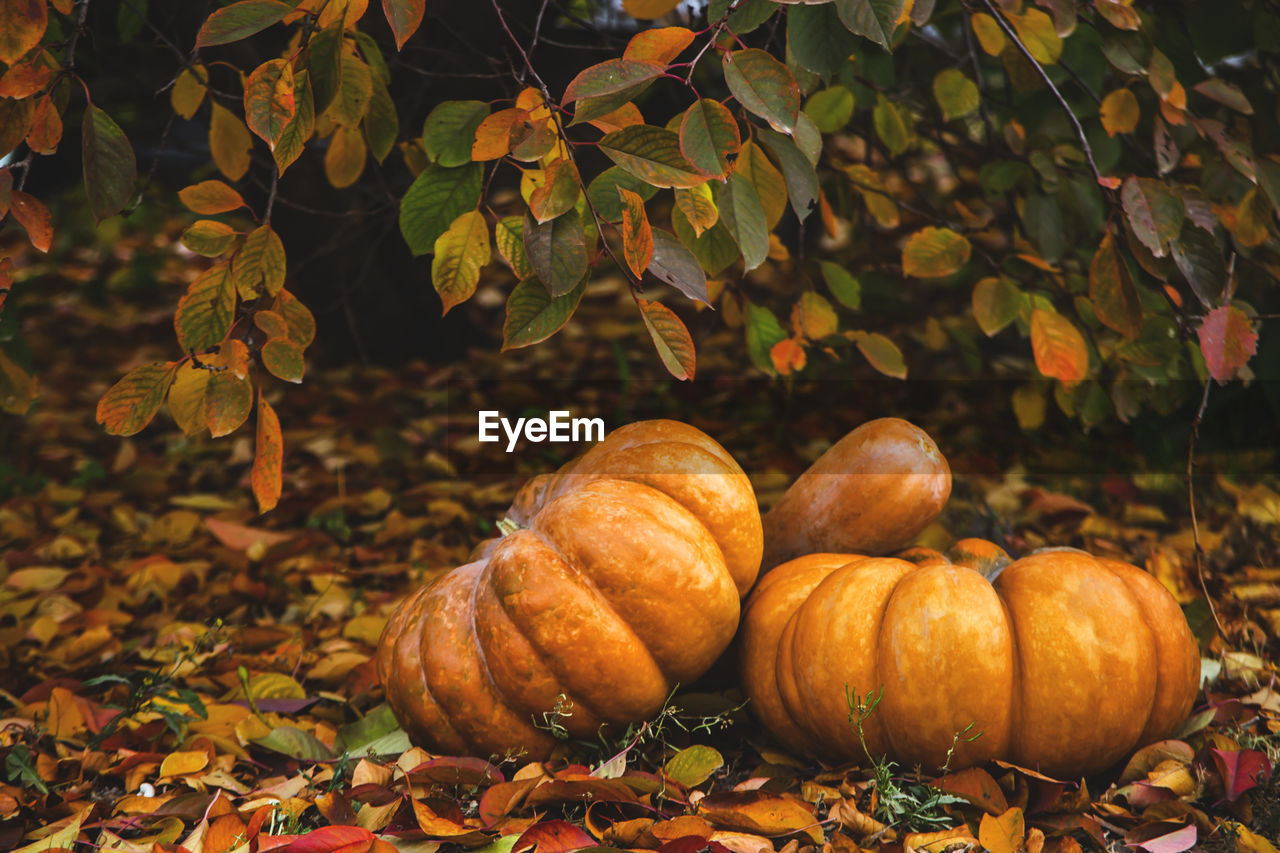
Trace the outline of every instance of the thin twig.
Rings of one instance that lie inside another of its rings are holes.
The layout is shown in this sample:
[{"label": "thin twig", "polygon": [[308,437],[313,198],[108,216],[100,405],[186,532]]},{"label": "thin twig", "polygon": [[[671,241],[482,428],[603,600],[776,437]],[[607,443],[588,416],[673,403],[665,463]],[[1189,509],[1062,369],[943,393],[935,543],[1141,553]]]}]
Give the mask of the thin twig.
[{"label": "thin twig", "polygon": [[560,114],[545,83],[530,62],[529,56],[508,25],[497,0],[492,0],[493,7],[503,29],[520,54],[530,75],[538,85],[555,127],[558,139],[563,145],[568,159],[574,166],[578,176],[578,183],[585,199],[587,208],[592,217],[605,251],[628,279],[634,296],[639,286],[639,278],[633,278],[629,267],[618,258],[605,235],[601,218],[590,198],[575,156],[572,142],[568,137],[560,120]]},{"label": "thin twig", "polygon": [[1206,378],[1199,407],[1192,422],[1188,444],[1187,477],[1188,498],[1193,539],[1193,553],[1199,582],[1212,616],[1220,634],[1225,638],[1226,631],[1218,616],[1214,602],[1208,590],[1204,572],[1204,552],[1198,532],[1194,486],[1194,465],[1195,446],[1201,421],[1206,408],[1212,382],[1212,378]]},{"label": "thin twig", "polygon": [[982,0],[1004,33],[1014,44],[1035,69],[1042,80],[1046,84],[1066,113],[1074,127],[1090,168],[1099,184],[1102,184],[1103,178],[1096,164],[1091,147],[1081,123],[1061,92],[1053,82],[1039,61],[1035,58],[997,7],[989,0]]},{"label": "thin twig", "polygon": [[279,169],[273,162],[272,169],[272,178],[270,190],[263,217],[263,224],[269,224],[270,223],[274,205],[278,194],[279,178]]}]

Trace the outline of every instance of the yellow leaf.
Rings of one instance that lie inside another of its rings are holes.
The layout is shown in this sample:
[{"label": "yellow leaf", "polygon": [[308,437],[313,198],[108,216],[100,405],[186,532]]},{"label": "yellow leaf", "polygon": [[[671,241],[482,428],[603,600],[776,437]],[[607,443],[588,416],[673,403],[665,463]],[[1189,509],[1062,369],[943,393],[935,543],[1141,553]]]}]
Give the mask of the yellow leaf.
[{"label": "yellow leaf", "polygon": [[796,306],[800,327],[807,339],[816,340],[835,334],[838,330],[838,318],[830,303],[821,295],[812,291],[805,291]]},{"label": "yellow leaf", "polygon": [[13,853],[39,853],[39,851],[66,850],[75,849],[77,837],[80,833],[81,825],[88,812],[87,810],[60,821],[62,825],[55,831],[31,843],[13,851]]},{"label": "yellow leaf", "polygon": [[244,122],[230,111],[216,102],[211,102],[212,108],[209,142],[212,155],[215,164],[225,177],[232,181],[237,181],[247,173],[250,163],[250,153],[252,146],[252,138],[248,129]]},{"label": "yellow leaf", "polygon": [[274,672],[267,672],[254,676],[249,683],[249,697],[255,700],[262,699],[301,699],[306,697],[306,693],[303,687],[294,679],[286,674]]},{"label": "yellow leaf", "polygon": [[324,161],[326,176],[334,189],[342,189],[350,186],[358,180],[363,171],[367,155],[367,147],[362,133],[358,128],[339,126],[331,137]]},{"label": "yellow leaf", "polygon": [[1013,806],[997,818],[987,813],[983,815],[979,829],[979,842],[991,853],[1015,853],[1022,847],[1025,834],[1024,816],[1021,809]]},{"label": "yellow leaf", "polygon": [[1125,87],[1111,92],[1104,98],[1100,107],[1100,121],[1110,137],[1120,133],[1130,133],[1137,127],[1140,116],[1139,102],[1133,92]]},{"label": "yellow leaf", "polygon": [[1057,62],[1062,52],[1062,41],[1050,16],[1041,10],[1032,8],[1021,14],[1006,13],[1015,31],[1033,58],[1041,64],[1053,64]]},{"label": "yellow leaf", "polygon": [[482,268],[489,263],[491,257],[488,225],[480,211],[469,211],[457,217],[435,242],[432,269],[432,282],[442,301],[444,315],[453,307],[469,299],[476,289]]},{"label": "yellow leaf", "polygon": [[955,272],[969,259],[971,248],[969,240],[948,228],[927,227],[909,237],[903,249],[902,260],[904,275],[919,277],[945,277]]},{"label": "yellow leaf", "polygon": [[1013,391],[1011,401],[1015,416],[1021,429],[1025,431],[1033,431],[1041,427],[1044,423],[1046,410],[1046,399],[1042,389],[1034,385],[1020,386]]},{"label": "yellow leaf", "polygon": [[195,750],[191,751],[179,751],[171,753],[165,757],[161,764],[159,773],[161,777],[185,775],[202,771],[208,764],[208,754],[202,750]]},{"label": "yellow leaf", "polygon": [[974,13],[970,19],[972,29],[981,47],[988,55],[997,56],[1004,51],[1007,41],[1004,33],[995,19],[985,13]]}]

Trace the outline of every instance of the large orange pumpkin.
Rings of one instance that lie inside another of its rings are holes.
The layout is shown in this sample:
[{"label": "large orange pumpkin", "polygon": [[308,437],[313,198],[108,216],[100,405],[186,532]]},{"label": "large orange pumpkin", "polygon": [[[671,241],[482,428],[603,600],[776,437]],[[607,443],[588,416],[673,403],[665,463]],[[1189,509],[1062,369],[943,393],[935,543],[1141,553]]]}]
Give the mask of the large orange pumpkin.
[{"label": "large orange pumpkin", "polygon": [[883,692],[878,706],[862,726],[870,752],[933,771],[942,765],[957,735],[972,724],[981,737],[957,742],[952,769],[1001,758],[1063,777],[1106,769],[1138,746],[1173,735],[1190,710],[1198,687],[1199,654],[1179,606],[1158,581],[1137,567],[1072,549],[1046,549],[1012,562],[993,544],[967,539],[952,555],[959,563],[919,548],[907,554],[912,560],[817,553],[788,562],[765,575],[743,610],[742,679],[757,714],[784,744],[831,761],[865,757],[850,715],[850,697]]},{"label": "large orange pumpkin", "polygon": [[558,709],[572,714],[556,721],[576,736],[591,737],[602,724],[641,721],[658,711],[673,687],[699,677],[729,644],[738,626],[741,598],[756,579],[762,552],[761,520],[752,487],[739,466],[721,446],[694,426],[660,419],[623,426],[554,476],[535,478],[521,491],[508,516],[518,529],[479,550],[480,559],[456,569],[409,597],[392,616],[378,646],[377,665],[389,702],[398,719],[418,742],[442,752],[486,755],[522,751],[531,756],[545,755],[555,742],[540,721]]},{"label": "large orange pumpkin", "polygon": [[951,492],[951,472],[945,458],[927,432],[900,418],[880,418],[857,427],[830,448],[803,473],[764,518],[765,552],[763,565],[766,570],[801,555],[825,552],[883,555],[903,546],[939,514]]}]

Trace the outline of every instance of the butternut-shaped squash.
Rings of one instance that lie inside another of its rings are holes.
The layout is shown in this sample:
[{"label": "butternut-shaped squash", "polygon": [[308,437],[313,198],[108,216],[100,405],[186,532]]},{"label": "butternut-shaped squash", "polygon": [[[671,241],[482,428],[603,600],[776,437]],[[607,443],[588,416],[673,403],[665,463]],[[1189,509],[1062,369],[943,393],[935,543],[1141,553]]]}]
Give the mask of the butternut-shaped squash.
[{"label": "butternut-shaped squash", "polygon": [[764,518],[765,555],[763,565],[766,571],[798,556],[820,553],[853,553],[873,555],[888,554],[908,542],[938,515],[951,493],[951,474],[947,461],[932,439],[920,428],[900,418],[880,418],[857,427],[832,446],[803,473]]}]

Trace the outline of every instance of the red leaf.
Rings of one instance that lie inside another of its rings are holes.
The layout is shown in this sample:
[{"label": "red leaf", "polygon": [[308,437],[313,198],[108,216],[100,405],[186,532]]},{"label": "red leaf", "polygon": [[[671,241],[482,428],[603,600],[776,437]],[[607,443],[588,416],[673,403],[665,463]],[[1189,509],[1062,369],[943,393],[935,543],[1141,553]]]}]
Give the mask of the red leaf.
[{"label": "red leaf", "polygon": [[534,825],[524,832],[512,847],[512,853],[533,849],[535,853],[563,853],[597,845],[596,841],[581,829],[563,820],[547,820]]},{"label": "red leaf", "polygon": [[1233,378],[1239,368],[1243,366],[1256,351],[1258,336],[1252,329],[1248,317],[1239,309],[1232,306],[1222,306],[1208,313],[1198,331],[1201,351],[1205,359],[1210,375],[1219,382],[1225,382]]},{"label": "red leaf", "polygon": [[420,26],[425,12],[425,0],[383,0],[383,9],[396,41],[397,50],[402,49],[405,42]]},{"label": "red leaf", "polygon": [[293,538],[291,534],[255,528],[233,522],[212,518],[205,518],[205,525],[218,541],[224,545],[235,550],[244,551],[260,543],[268,547]]},{"label": "red leaf", "polygon": [[341,850],[345,853],[355,853],[369,849],[374,841],[373,833],[363,827],[343,826],[326,826],[299,836],[285,846],[276,849],[278,853],[332,853]]},{"label": "red leaf", "polygon": [[282,457],[283,447],[281,430],[278,417],[259,389],[258,402],[258,418],[255,456],[251,476],[251,486],[262,514],[276,507],[282,490]]},{"label": "red leaf", "polygon": [[[1148,826],[1141,826],[1125,835],[1125,843],[1127,847],[1148,851],[1148,853],[1181,853],[1194,847],[1197,841],[1197,826],[1193,823],[1185,826],[1174,828],[1170,832],[1168,824],[1156,824]],[[1151,836],[1152,832],[1163,833]]]},{"label": "red leaf", "polygon": [[1235,802],[1242,794],[1258,785],[1260,780],[1269,777],[1272,769],[1270,761],[1265,754],[1254,750],[1229,751],[1212,748],[1208,751],[1223,782],[1224,793],[1228,802]]}]

